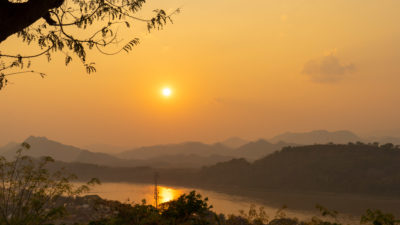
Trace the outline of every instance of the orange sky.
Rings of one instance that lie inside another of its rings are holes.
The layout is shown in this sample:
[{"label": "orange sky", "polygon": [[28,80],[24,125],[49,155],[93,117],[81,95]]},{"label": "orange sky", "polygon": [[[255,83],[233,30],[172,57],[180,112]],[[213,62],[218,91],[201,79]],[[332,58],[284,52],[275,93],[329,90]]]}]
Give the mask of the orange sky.
[{"label": "orange sky", "polygon": [[[43,136],[70,144],[81,146],[98,143],[122,146],[134,146],[195,140],[211,142],[234,136],[252,139],[269,137],[284,131],[307,131],[315,129],[339,130],[348,129],[362,135],[387,135],[400,136],[400,88],[400,29],[398,25],[400,4],[399,0],[337,0],[327,1],[305,0],[255,0],[251,1],[239,0],[149,0],[144,12],[154,8],[164,8],[171,11],[178,7],[182,7],[182,13],[174,17],[174,24],[161,31],[155,31],[148,35],[144,26],[138,24],[136,31],[142,42],[130,55],[123,53],[117,56],[105,56],[92,52],[89,57],[96,62],[98,73],[85,75],[84,68],[77,63],[65,68],[61,57],[48,64],[44,58],[37,61],[34,68],[49,74],[44,80],[35,75],[23,75],[10,78],[11,84],[0,92],[0,145],[12,141],[21,141],[29,135]],[[20,51],[20,44],[12,38],[0,45],[2,51]],[[173,95],[167,99],[161,96],[160,91],[165,85],[173,88]]]}]

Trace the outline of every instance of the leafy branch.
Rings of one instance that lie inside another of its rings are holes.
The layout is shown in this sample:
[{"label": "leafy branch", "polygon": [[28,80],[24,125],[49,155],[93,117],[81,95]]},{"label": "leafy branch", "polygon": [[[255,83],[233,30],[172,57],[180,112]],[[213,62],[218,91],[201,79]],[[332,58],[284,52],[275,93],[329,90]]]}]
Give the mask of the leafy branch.
[{"label": "leafy branch", "polygon": [[[134,15],[141,10],[147,0],[65,0],[60,7],[49,10],[48,15],[43,23],[37,23],[22,30],[17,33],[17,37],[24,43],[31,45],[35,45],[42,50],[39,53],[31,55],[24,55],[20,53],[15,55],[0,52],[0,64],[5,66],[0,67],[0,89],[6,85],[7,81],[6,77],[12,74],[6,73],[9,69],[17,67],[23,69],[24,61],[43,56],[46,56],[47,60],[51,61],[52,55],[58,52],[64,53],[65,57],[65,64],[68,66],[74,57],[78,58],[88,74],[96,71],[95,62],[88,62],[87,57],[87,52],[94,48],[99,52],[106,55],[114,55],[124,51],[128,53],[134,49],[134,47],[140,43],[140,39],[136,37],[131,38],[123,47],[117,48],[118,41],[118,28],[122,26],[126,29],[133,29],[132,23],[136,21],[146,23],[149,32],[154,29],[161,29],[168,23],[172,23],[172,16],[180,12],[179,8],[168,15],[164,10],[153,10],[154,15],[150,18],[141,18]],[[25,71],[20,73],[33,72],[31,71]]]}]

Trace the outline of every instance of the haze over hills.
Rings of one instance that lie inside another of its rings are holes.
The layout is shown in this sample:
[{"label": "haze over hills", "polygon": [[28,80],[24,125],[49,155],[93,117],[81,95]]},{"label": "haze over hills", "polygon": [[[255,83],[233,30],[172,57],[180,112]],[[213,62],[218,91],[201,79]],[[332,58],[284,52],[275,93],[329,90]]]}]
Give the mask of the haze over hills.
[{"label": "haze over hills", "polygon": [[222,144],[230,148],[231,148],[235,149],[240,147],[248,143],[249,141],[243,139],[238,137],[232,137],[230,138],[229,138],[225,140],[220,142]]},{"label": "haze over hills", "polygon": [[81,148],[86,149],[87,149],[93,152],[99,152],[111,154],[116,154],[127,150],[128,149],[133,148],[131,147],[126,147],[114,145],[102,144],[93,144],[89,145],[86,145]]},{"label": "haze over hills", "polygon": [[269,142],[263,139],[258,139],[260,140],[250,142],[234,150],[233,151],[233,155],[237,158],[244,158],[250,161],[252,161],[266,156],[287,146],[294,146],[297,144],[292,144],[284,142],[281,141],[275,144]]},{"label": "haze over hills", "polygon": [[118,156],[122,158],[129,159],[148,159],[164,155],[177,155],[184,154],[188,155],[195,154],[201,156],[219,155],[223,155],[228,156],[232,154],[232,149],[224,145],[220,144],[209,145],[199,142],[188,142],[184,143],[176,144],[150,146],[142,147],[120,153]]},{"label": "haze over hills", "polygon": [[135,149],[118,154],[119,158],[132,159],[136,159],[140,160],[149,159],[156,157],[164,156],[185,155],[196,155],[204,157],[217,156],[221,157],[222,156],[233,158],[245,158],[249,160],[254,160],[267,155],[282,148],[291,144],[281,142],[274,144],[262,139],[256,141],[246,143],[242,145],[244,142],[240,141],[241,146],[237,148],[231,148],[222,143],[217,143],[209,145],[199,142],[190,142],[178,144],[148,146]]},{"label": "haze over hills", "polygon": [[[250,161],[253,161],[280,149],[289,144],[281,142],[276,144],[272,144],[264,140],[260,140],[241,145],[241,147],[234,149],[220,143],[209,145],[198,142],[190,142],[178,144],[151,146],[134,149],[117,155],[113,155],[105,153],[94,152],[84,149],[47,139],[46,137],[36,137],[32,136],[24,140],[32,146],[25,154],[33,157],[50,156],[56,160],[66,162],[76,162],[110,166],[125,166],[129,167],[144,166],[150,166],[160,168],[199,168],[203,166],[209,166],[219,162],[227,161],[236,158],[245,158]],[[0,148],[0,153],[8,158],[13,157],[20,145],[16,143],[12,143]],[[245,143],[236,138],[236,143]]]},{"label": "haze over hills", "polygon": [[[99,153],[91,152],[87,150],[78,148],[70,145],[66,145],[55,141],[50,140],[45,137],[41,137],[29,136],[24,142],[30,144],[31,148],[23,154],[34,157],[49,156],[57,160],[65,162],[77,162],[88,163],[113,166],[120,165],[128,165],[133,162],[125,161],[113,156],[103,153]],[[18,145],[14,145],[6,149],[2,148],[2,153],[6,158],[10,158],[14,156],[16,150],[21,147]]]},{"label": "haze over hills", "polygon": [[281,141],[291,143],[295,143],[300,145],[321,144],[333,143],[338,144],[345,144],[349,142],[353,142],[362,141],[362,138],[353,133],[349,131],[344,130],[338,131],[334,131],[332,132],[324,130],[316,130],[308,132],[300,132],[296,133],[292,132],[287,132],[276,136],[268,140],[274,143]]},{"label": "haze over hills", "polygon": [[324,145],[314,145],[291,147],[286,147],[279,151],[262,158],[252,163],[250,163],[243,159],[235,159],[228,162],[219,163],[213,166],[203,169],[197,178],[204,184],[244,187],[251,188],[288,190],[317,191],[352,193],[359,193],[388,194],[400,196],[400,148],[390,144],[385,144],[380,146],[373,144],[326,144]]},{"label": "haze over hills", "polygon": [[[203,166],[208,166],[220,162],[229,160],[236,157],[245,157],[249,160],[253,160],[277,150],[284,146],[283,144],[275,145],[269,143],[265,141],[251,142],[237,149],[232,149],[220,143],[209,145],[197,142],[190,142],[181,144],[158,146],[143,147],[126,153],[118,157],[105,153],[92,152],[88,150],[79,148],[73,146],[50,140],[44,137],[36,137],[32,136],[24,140],[32,146],[25,154],[33,157],[50,156],[56,160],[66,162],[76,162],[118,167],[123,166],[129,167],[144,166],[150,166],[158,168],[199,168]],[[11,158],[15,155],[15,151],[21,147],[16,143],[11,143],[0,148],[0,153],[7,158]]]},{"label": "haze over hills", "polygon": [[[28,155],[36,157],[48,155],[63,163],[75,171],[79,171],[80,167],[90,168],[91,173],[85,172],[86,176],[92,176],[103,178],[107,181],[119,181],[148,182],[151,171],[158,170],[165,181],[178,185],[205,185],[232,186],[247,188],[278,188],[282,190],[320,191],[400,195],[399,171],[400,147],[392,144],[381,145],[356,143],[346,144],[323,144],[303,146],[297,146],[283,142],[274,144],[262,139],[248,143],[236,149],[229,148],[219,143],[211,145],[195,142],[171,145],[145,147],[125,153],[130,155],[141,154],[142,159],[123,159],[104,153],[95,153],[53,141],[43,137],[32,137],[26,140],[31,146]],[[16,143],[12,143],[1,148],[2,155],[12,157],[16,148]],[[117,170],[122,174],[117,174],[111,175]],[[135,171],[136,177],[128,172]],[[145,175],[140,175],[141,171],[145,171]],[[242,157],[246,156],[247,160]],[[186,169],[191,168],[195,170]]]},{"label": "haze over hills", "polygon": [[371,137],[366,139],[371,141],[369,142],[389,143],[391,143],[396,145],[400,145],[400,138],[396,137]]},{"label": "haze over hills", "polygon": [[168,185],[193,186],[207,188],[229,188],[234,187],[243,190],[250,189],[254,191],[271,190],[293,192],[311,192],[346,193],[400,197],[400,163],[400,148],[389,144],[379,146],[372,144],[326,144],[324,145],[314,145],[290,147],[286,147],[251,163],[244,159],[234,159],[198,169],[176,169],[166,168],[156,169],[149,167],[109,167],[78,163],[63,163],[74,172],[83,170],[83,180],[95,176],[106,182],[111,181],[138,182],[151,183],[155,171],[159,172],[162,183]]},{"label": "haze over hills", "polygon": [[[251,162],[266,156],[287,146],[293,146],[304,145],[312,143],[344,143],[361,141],[363,140],[353,133],[348,131],[338,131],[332,132],[320,130],[303,133],[284,133],[273,138],[269,141],[262,139],[249,142],[240,138],[231,138],[224,141],[213,144],[206,144],[199,142],[189,142],[176,144],[147,146],[134,149],[113,155],[113,154],[94,152],[50,140],[44,137],[30,137],[24,140],[32,146],[27,154],[34,157],[46,156],[50,156],[57,160],[67,162],[76,162],[118,167],[123,166],[129,167],[144,166],[149,166],[159,168],[199,168],[204,166],[208,166],[235,158],[244,158]],[[19,144],[12,142],[0,148],[0,153],[7,157],[12,157],[15,151],[19,148]],[[392,138],[380,143],[390,142],[397,144],[396,139]],[[372,140],[363,142],[373,142],[380,139],[371,139]]]},{"label": "haze over hills", "polygon": [[[31,148],[25,152],[26,155],[34,157],[50,156],[58,161],[69,162],[75,162],[116,167],[127,167],[150,166],[157,168],[166,167],[179,168],[183,167],[188,168],[197,167],[199,168],[203,166],[215,164],[215,163],[232,159],[232,156],[222,156],[213,154],[207,155],[186,154],[164,155],[156,155],[153,157],[141,160],[135,159],[125,159],[104,153],[92,152],[88,150],[82,149],[50,140],[44,137],[37,137],[31,136],[24,141],[30,144]],[[0,149],[0,153],[7,158],[14,157],[16,150],[20,148],[20,145],[16,143],[10,143]]]},{"label": "haze over hills", "polygon": [[278,135],[268,140],[273,143],[277,142],[282,141],[290,143],[294,143],[298,145],[326,144],[329,143],[342,144],[346,144],[350,142],[359,142],[369,143],[378,142],[382,144],[389,143],[400,145],[400,138],[398,137],[381,136],[371,137],[361,137],[354,133],[346,130],[335,131],[317,130],[307,132],[287,132]]},{"label": "haze over hills", "polygon": [[159,175],[159,181],[161,185],[208,189],[233,195],[238,195],[266,201],[279,207],[284,204],[293,209],[315,209],[315,204],[323,202],[324,206],[335,209],[341,209],[341,213],[352,212],[363,213],[366,207],[378,207],[384,210],[398,209],[400,205],[400,163],[400,148],[390,145],[360,144],[339,145],[335,144],[288,147],[260,159],[252,163],[244,159],[235,159],[199,169],[181,168],[182,169],[141,167],[114,167],[100,166],[82,163],[71,163],[57,162],[52,165],[52,169],[66,168],[70,173],[79,174],[80,181],[86,181],[94,177],[98,178],[103,182],[126,182],[152,184],[156,171]]}]

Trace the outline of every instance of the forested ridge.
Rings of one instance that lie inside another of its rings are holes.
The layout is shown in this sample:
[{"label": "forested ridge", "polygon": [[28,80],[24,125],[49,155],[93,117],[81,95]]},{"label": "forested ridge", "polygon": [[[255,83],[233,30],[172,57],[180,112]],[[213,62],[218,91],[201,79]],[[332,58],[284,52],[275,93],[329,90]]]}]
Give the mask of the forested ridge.
[{"label": "forested ridge", "polygon": [[222,163],[209,167],[203,169],[200,173],[201,180],[206,183],[218,183],[237,186],[255,188],[265,188],[285,190],[317,191],[330,192],[362,193],[373,194],[393,194],[398,195],[400,192],[400,149],[392,144],[380,145],[376,144],[350,143],[346,145],[329,144],[323,145],[315,145],[291,147],[286,147],[279,151],[258,160],[253,163],[249,163],[242,159],[237,159]]},{"label": "forested ridge", "polygon": [[286,147],[252,163],[242,159],[235,159],[199,169],[156,169],[148,167],[139,167],[135,168],[125,167],[116,168],[86,164],[62,163],[62,165],[83,178],[97,177],[103,181],[116,181],[153,183],[153,174],[157,171],[160,175],[160,183],[185,186],[206,187],[218,186],[222,188],[227,187],[249,188],[263,190],[322,192],[348,193],[382,195],[400,196],[400,149],[390,144],[382,145],[372,144],[332,144]]}]

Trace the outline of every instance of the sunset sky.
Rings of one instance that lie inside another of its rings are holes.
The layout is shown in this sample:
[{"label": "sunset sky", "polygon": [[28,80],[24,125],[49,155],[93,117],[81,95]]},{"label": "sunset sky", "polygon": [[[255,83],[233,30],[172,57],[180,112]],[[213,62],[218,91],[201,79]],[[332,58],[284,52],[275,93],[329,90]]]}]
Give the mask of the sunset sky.
[{"label": "sunset sky", "polygon": [[[122,53],[116,56],[107,56],[92,52],[89,59],[96,62],[98,72],[88,76],[77,60],[66,68],[61,56],[48,63],[44,57],[35,61],[34,68],[49,75],[44,79],[30,74],[9,77],[11,84],[0,92],[0,146],[12,141],[21,141],[30,135],[43,136],[65,143],[80,146],[103,144],[122,146],[135,146],[193,141],[215,142],[235,135],[247,139],[268,138],[284,131],[308,131],[316,129],[337,130],[351,130],[362,136],[385,135],[400,136],[400,0],[201,0],[148,0],[143,13],[155,8],[163,8],[170,12],[179,7],[183,11],[173,17],[175,23],[167,26],[164,30],[148,33],[144,24],[137,24],[134,34],[141,38],[141,44],[130,54]],[[24,51],[19,42],[12,38],[0,45],[0,51]],[[171,88],[171,96],[164,96],[161,90],[166,87]]]}]

